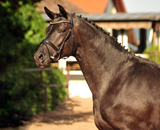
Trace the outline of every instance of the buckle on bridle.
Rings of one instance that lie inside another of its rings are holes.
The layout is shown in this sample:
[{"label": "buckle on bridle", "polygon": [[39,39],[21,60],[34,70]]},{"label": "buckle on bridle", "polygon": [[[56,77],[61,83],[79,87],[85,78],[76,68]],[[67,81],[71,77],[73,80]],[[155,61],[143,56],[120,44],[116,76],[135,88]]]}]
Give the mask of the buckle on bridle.
[{"label": "buckle on bridle", "polygon": [[54,60],[54,61],[58,61],[60,58],[60,53],[55,52],[52,57],[51,55],[50,58]]}]

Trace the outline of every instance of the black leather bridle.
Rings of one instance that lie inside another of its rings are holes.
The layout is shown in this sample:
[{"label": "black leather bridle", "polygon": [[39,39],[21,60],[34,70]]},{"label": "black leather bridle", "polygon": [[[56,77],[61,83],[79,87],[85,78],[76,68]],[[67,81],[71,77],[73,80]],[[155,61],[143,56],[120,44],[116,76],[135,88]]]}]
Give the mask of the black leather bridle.
[{"label": "black leather bridle", "polygon": [[[43,39],[40,44],[41,46],[41,44],[45,44],[46,47],[48,51],[49,56],[51,60],[51,61],[56,62],[60,59],[60,55],[62,48],[63,50],[64,45],[67,40],[68,39],[69,39],[71,32],[72,34],[72,48],[71,55],[73,53],[74,41],[74,32],[73,27],[74,27],[72,14],[69,13],[70,17],[71,17],[71,21],[62,21],[54,22],[50,22],[50,24],[54,24],[65,23],[71,24],[71,26],[67,34],[63,40],[60,47],[58,48],[50,41],[46,39]],[[50,54],[50,52],[48,48],[47,43],[49,45],[56,51],[53,55],[52,57]]]}]

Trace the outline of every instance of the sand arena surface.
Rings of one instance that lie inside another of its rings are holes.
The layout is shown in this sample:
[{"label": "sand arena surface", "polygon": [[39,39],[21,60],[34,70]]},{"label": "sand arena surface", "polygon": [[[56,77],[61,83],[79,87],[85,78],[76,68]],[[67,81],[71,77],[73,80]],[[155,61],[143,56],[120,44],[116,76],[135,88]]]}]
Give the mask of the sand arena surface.
[{"label": "sand arena surface", "polygon": [[46,113],[41,113],[33,118],[30,122],[25,122],[25,124],[26,125],[15,128],[4,128],[0,130],[98,130],[95,125],[94,123],[93,108],[92,98],[81,98],[77,96],[73,97],[72,97],[69,99],[64,100],[57,108],[54,112],[50,111],[49,111]]}]

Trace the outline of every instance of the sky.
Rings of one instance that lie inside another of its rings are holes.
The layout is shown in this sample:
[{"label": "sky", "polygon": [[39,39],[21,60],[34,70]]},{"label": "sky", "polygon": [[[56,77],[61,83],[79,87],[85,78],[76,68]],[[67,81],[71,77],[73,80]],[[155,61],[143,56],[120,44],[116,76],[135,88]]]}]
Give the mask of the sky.
[{"label": "sky", "polygon": [[160,0],[123,0],[123,1],[125,5],[125,7],[128,13],[144,12],[156,12],[160,13]]}]

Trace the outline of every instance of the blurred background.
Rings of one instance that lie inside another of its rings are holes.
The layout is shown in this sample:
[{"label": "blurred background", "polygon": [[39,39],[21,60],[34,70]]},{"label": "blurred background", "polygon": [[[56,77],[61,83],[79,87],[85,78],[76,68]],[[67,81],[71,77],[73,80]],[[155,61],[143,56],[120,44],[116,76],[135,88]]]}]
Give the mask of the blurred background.
[{"label": "blurred background", "polygon": [[[42,18],[40,13],[35,8],[34,4],[40,1],[36,0],[5,0],[0,2],[0,27],[1,25],[0,34],[0,127],[10,126],[14,126],[22,124],[21,120],[29,120],[31,116],[39,114],[41,111],[45,111],[45,105],[50,110],[54,110],[62,101],[66,96],[66,90],[64,86],[53,88],[49,88],[46,90],[42,84],[42,82],[46,84],[60,84],[64,83],[66,79],[63,75],[58,69],[47,71],[41,71],[36,70],[37,67],[34,62],[33,56],[37,49],[41,40],[45,38],[46,21]],[[47,90],[47,96],[48,102],[45,104],[45,94]],[[34,68],[32,72],[25,70],[30,68]],[[42,79],[42,74],[43,76],[43,82]]]},{"label": "blurred background", "polygon": [[[66,60],[61,60],[56,64],[52,64],[52,68],[48,70],[38,69],[34,62],[33,56],[37,49],[42,39],[46,37],[45,30],[50,20],[46,15],[43,8],[45,6],[54,12],[59,12],[57,5],[58,4],[62,5],[66,11],[87,17],[98,25],[102,27],[118,40],[125,48],[134,53],[155,62],[160,63],[160,7],[159,9],[160,1],[158,0],[86,0],[13,0],[0,0],[0,75],[0,127],[15,126],[21,125],[23,120],[29,120],[32,116],[37,115],[41,112],[49,110],[54,111],[59,104],[68,96],[93,97],[86,83],[80,68],[75,58],[71,57]],[[59,87],[53,87],[56,83]],[[67,87],[63,84],[68,83]],[[45,85],[43,84],[49,84],[49,86]]]}]

